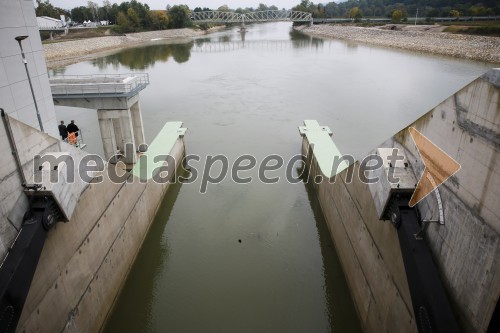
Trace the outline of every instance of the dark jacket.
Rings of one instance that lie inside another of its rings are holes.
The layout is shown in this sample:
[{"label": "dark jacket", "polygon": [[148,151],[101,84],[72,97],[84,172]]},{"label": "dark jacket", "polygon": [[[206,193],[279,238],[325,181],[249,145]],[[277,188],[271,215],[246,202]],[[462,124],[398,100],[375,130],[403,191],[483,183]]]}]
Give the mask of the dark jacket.
[{"label": "dark jacket", "polygon": [[68,132],[67,128],[64,124],[60,124],[58,127],[60,136],[64,139],[68,136]]},{"label": "dark jacket", "polygon": [[67,131],[70,133],[77,132],[79,129],[77,125],[72,123],[69,123],[67,127]]}]

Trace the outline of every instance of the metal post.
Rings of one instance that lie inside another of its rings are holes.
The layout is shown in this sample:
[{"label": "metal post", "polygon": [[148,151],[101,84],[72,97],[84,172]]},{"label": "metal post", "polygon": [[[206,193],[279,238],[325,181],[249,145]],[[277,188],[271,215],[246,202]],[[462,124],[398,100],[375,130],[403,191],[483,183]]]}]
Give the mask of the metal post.
[{"label": "metal post", "polygon": [[415,19],[415,24],[414,25],[418,24],[417,23],[418,11],[418,7],[417,9]]},{"label": "metal post", "polygon": [[4,125],[5,129],[11,149],[12,154],[14,158],[17,168],[21,180],[21,184],[23,187],[27,184],[26,179],[23,171],[22,164],[20,160],[18,151],[15,142],[9,120],[9,116],[5,113],[4,109],[0,108],[1,115]]},{"label": "metal post", "polygon": [[40,128],[40,129],[43,133],[44,131],[41,118],[36,100],[29,72],[26,58],[23,50],[21,41],[29,37],[27,36],[18,36],[14,38],[18,41],[21,51],[21,53],[23,61],[27,75],[30,87],[34,102],[37,116]]}]

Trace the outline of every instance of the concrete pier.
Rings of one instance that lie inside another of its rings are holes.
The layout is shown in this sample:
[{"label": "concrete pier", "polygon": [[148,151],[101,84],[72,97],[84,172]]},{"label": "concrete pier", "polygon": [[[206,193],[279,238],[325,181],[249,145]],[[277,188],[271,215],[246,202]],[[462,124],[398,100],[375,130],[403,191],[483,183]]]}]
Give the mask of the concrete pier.
[{"label": "concrete pier", "polygon": [[97,110],[102,141],[106,160],[116,164],[118,156],[124,156],[123,161],[129,165],[137,162],[136,154],[125,151],[126,144],[130,144],[133,152],[137,152],[140,145],[145,143],[143,124],[139,100],[139,92],[149,84],[148,74],[123,74],[117,75],[66,76],[56,77],[50,79],[52,93],[55,105],[85,108]]}]

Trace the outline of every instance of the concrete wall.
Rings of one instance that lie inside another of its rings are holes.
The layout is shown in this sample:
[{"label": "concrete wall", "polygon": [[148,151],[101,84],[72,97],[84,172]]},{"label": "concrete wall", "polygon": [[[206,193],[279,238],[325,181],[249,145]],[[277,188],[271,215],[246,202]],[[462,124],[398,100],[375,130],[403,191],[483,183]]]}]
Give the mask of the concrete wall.
[{"label": "concrete wall", "polygon": [[[444,208],[445,226],[430,225],[427,231],[427,240],[442,274],[446,286],[456,307],[457,318],[466,332],[482,332],[486,331],[500,294],[500,154],[500,69],[494,69],[474,81],[443,102],[412,125],[420,131],[461,164],[462,169],[439,188]],[[402,130],[393,139],[394,145],[403,145],[417,175],[423,171],[423,165],[407,130]],[[436,200],[432,195],[419,206],[423,217],[437,217]]]},{"label": "concrete wall", "polygon": [[[136,178],[132,183],[114,184],[105,176],[102,183],[92,183],[87,186],[78,200],[77,205],[70,222],[57,224],[49,233],[34,277],[18,327],[19,332],[76,332],[99,331],[125,279],[160,204],[170,184],[157,184],[153,182],[139,183]],[[86,154],[77,149],[12,118],[11,125],[27,179],[33,174],[33,155],[48,152],[71,151],[75,154]],[[15,171],[1,182],[3,192],[12,192],[0,202],[0,206],[7,215],[2,217],[0,225],[1,244],[6,248],[10,245],[9,240],[14,239],[21,225],[22,214],[13,219],[10,207],[22,201],[25,196],[20,190],[20,179]],[[179,138],[169,153],[175,157],[178,166],[184,154],[184,142]],[[14,161],[9,152],[8,157],[1,161],[14,170]],[[0,128],[0,134],[5,135],[2,124]]]},{"label": "concrete wall", "polygon": [[[0,123],[0,153],[2,157],[0,159],[0,256],[2,259],[20,229],[22,216],[11,216],[16,204],[26,199],[23,189],[21,179],[17,171],[16,165],[3,123]],[[60,144],[62,144],[59,140],[53,137],[12,118],[11,117],[10,123],[25,176],[28,180],[28,176],[32,171],[33,159],[36,154],[42,154],[46,151],[61,151]]]},{"label": "concrete wall", "polygon": [[[500,208],[497,201],[500,196],[500,161],[498,153],[500,145],[500,107],[499,102],[500,70],[491,70],[449,98],[411,125],[415,127],[461,164],[462,168],[459,172],[439,188],[443,204],[446,225],[431,224],[426,231],[426,239],[432,252],[460,324],[465,332],[485,332],[500,294]],[[407,332],[416,330],[410,296],[396,231],[390,223],[379,221],[368,185],[361,183],[356,175],[349,185],[344,180],[349,169],[338,175],[335,183],[322,182],[314,185],[318,192],[319,200],[343,267],[364,330],[370,332]],[[404,148],[418,180],[423,168],[421,160],[406,128],[379,146]],[[418,205],[424,219],[438,218],[435,195],[431,195]],[[310,170],[312,178],[320,173],[313,156]],[[307,152],[308,142],[303,140],[303,153]]]},{"label": "concrete wall", "polygon": [[[57,224],[49,233],[38,265],[18,327],[19,332],[84,332],[99,331],[124,281],[161,202],[170,184],[157,184],[150,180],[146,183],[139,183],[136,177],[132,183],[115,184],[105,176],[103,183],[91,183],[83,192],[70,222]],[[178,166],[184,154],[184,142],[179,138],[169,154],[175,157]]]},{"label": "concrete wall", "polygon": [[[21,159],[26,169],[34,155],[57,143],[58,132],[55,114],[45,62],[44,51],[41,43],[32,0],[7,0],[2,2],[0,13],[0,108],[3,108],[8,115],[38,129],[38,123],[33,99],[18,44],[14,37],[21,35],[26,35],[30,37],[22,42],[26,57],[35,95],[43,123],[44,128],[48,135],[36,135],[38,141],[21,131],[17,131],[18,148],[22,154]],[[3,124],[0,124],[0,176],[0,257],[3,257],[18,231],[19,225],[14,221],[9,221],[7,218],[18,199],[22,194],[21,182],[16,170],[14,161],[11,157],[11,149],[8,142]]]},{"label": "concrete wall", "polygon": [[[314,184],[325,219],[345,274],[358,314],[363,330],[367,332],[417,332],[412,308],[410,295],[400,250],[397,232],[389,222],[385,223],[378,220],[376,209],[367,184],[362,183],[356,175],[350,184],[345,183],[345,175],[354,168],[358,170],[358,162],[337,176],[335,183],[331,183],[325,180],[318,184]],[[311,180],[317,175],[322,175],[314,158],[310,156],[313,160],[307,161]],[[304,137],[302,150],[304,154],[307,152],[309,143]]]}]

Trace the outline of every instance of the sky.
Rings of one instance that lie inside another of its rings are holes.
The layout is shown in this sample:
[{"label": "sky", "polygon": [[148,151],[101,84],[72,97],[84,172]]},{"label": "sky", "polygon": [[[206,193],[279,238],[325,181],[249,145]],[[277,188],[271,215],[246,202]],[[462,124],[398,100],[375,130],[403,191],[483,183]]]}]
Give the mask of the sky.
[{"label": "sky", "polygon": [[[186,4],[192,9],[196,7],[206,7],[215,9],[225,4],[227,4],[230,8],[235,9],[239,7],[243,8],[250,7],[257,8],[260,2],[269,6],[274,5],[280,9],[284,8],[289,9],[300,3],[300,0],[220,0],[142,0],[138,0],[139,2],[148,4],[151,9],[165,9],[167,5]],[[49,0],[52,5],[65,9],[69,9],[80,6],[87,6],[87,0]],[[126,0],[109,0],[113,3],[120,3]],[[102,0],[92,0],[100,5],[102,5]],[[320,0],[315,2],[321,2]]]}]

